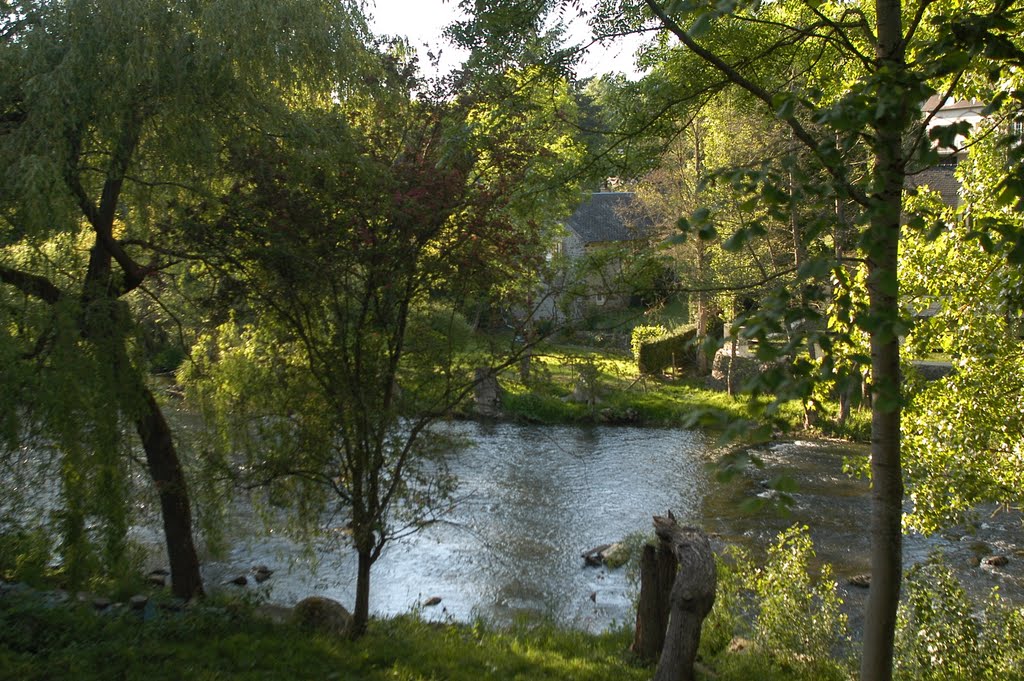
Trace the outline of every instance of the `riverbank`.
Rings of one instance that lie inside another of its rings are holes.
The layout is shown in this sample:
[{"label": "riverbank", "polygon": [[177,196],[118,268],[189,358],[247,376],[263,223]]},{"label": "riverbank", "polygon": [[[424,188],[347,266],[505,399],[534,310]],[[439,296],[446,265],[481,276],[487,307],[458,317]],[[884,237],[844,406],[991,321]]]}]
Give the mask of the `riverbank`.
[{"label": "riverbank", "polygon": [[814,427],[808,431],[802,406],[795,400],[769,408],[771,398],[739,394],[732,396],[710,385],[706,379],[683,375],[642,376],[629,352],[563,345],[539,347],[531,357],[529,370],[526,376],[516,367],[504,371],[498,377],[501,394],[501,417],[519,422],[546,425],[562,424],[589,425],[597,424],[697,428],[718,432],[740,423],[739,431],[750,432],[761,426],[768,433],[781,431],[791,435],[800,434],[813,437],[831,437],[854,441],[867,441],[870,431],[870,413],[866,410],[853,412],[842,426],[829,416],[837,405],[826,404]]},{"label": "riverbank", "polygon": [[0,679],[14,681],[104,681],[111,679],[150,681],[203,679],[260,680],[324,679],[412,681],[431,679],[474,681],[481,679],[518,679],[572,681],[629,681],[649,678],[650,670],[638,666],[627,651],[631,634],[622,630],[597,636],[545,626],[521,626],[498,631],[478,625],[432,624],[411,616],[372,620],[368,634],[357,642],[262,618],[250,604],[221,600],[185,609],[156,609],[147,620],[141,612],[110,606],[98,612],[92,603],[56,603],[43,592],[0,593]]}]

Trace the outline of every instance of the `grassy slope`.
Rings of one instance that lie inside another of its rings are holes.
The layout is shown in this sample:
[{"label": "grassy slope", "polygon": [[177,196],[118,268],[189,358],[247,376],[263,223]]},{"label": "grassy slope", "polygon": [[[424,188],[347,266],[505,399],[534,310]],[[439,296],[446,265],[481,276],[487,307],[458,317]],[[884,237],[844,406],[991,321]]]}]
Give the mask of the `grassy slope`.
[{"label": "grassy slope", "polygon": [[117,679],[151,681],[186,679],[268,680],[273,679],[417,680],[446,679],[453,681],[487,679],[629,680],[649,678],[651,672],[630,662],[628,631],[595,636],[541,625],[496,632],[482,626],[429,624],[410,616],[372,622],[368,635],[356,642],[311,633],[287,624],[274,624],[251,616],[247,608],[202,608],[196,613],[165,615],[142,624],[136,614],[96,615],[86,606],[40,607],[38,597],[9,596],[0,598],[0,680]]}]

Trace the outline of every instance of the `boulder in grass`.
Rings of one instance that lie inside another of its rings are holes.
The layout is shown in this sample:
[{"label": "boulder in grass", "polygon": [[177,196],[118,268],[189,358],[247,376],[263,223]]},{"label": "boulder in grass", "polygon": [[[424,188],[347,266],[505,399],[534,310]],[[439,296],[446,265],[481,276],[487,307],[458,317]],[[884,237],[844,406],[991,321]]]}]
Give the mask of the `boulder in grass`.
[{"label": "boulder in grass", "polygon": [[313,596],[305,599],[296,604],[292,613],[292,619],[294,623],[309,630],[328,634],[340,637],[347,637],[351,631],[352,621],[352,616],[344,606],[330,598]]}]

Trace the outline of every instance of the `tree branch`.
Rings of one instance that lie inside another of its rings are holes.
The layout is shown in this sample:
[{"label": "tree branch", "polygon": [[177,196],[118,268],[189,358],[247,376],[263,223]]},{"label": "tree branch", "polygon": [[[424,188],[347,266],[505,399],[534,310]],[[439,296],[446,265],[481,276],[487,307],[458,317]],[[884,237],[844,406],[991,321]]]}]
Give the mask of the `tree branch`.
[{"label": "tree branch", "polygon": [[[774,111],[773,97],[769,92],[740,73],[732,66],[696,42],[679,24],[669,17],[655,0],[644,0],[651,11],[662,23],[666,29],[676,36],[688,49],[720,72],[731,82],[742,88],[761,101]],[[865,207],[868,203],[868,197],[860,190],[848,181],[838,165],[828,161],[822,153],[819,142],[793,115],[779,117],[793,130],[794,135],[801,141],[822,164],[826,171],[850,198]]]},{"label": "tree branch", "polygon": [[0,281],[13,286],[26,295],[43,301],[49,304],[56,304],[64,297],[64,293],[48,279],[42,276],[25,272],[0,265]]}]

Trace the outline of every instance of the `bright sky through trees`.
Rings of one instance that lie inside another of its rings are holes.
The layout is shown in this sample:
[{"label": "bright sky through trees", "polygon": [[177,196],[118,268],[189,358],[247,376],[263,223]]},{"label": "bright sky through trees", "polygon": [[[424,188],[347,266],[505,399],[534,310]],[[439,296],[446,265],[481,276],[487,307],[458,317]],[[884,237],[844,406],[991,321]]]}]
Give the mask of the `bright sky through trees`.
[{"label": "bright sky through trees", "polygon": [[[436,53],[439,48],[442,52],[441,71],[446,72],[458,65],[466,55],[444,39],[442,35],[444,27],[460,16],[457,0],[375,0],[369,9],[371,27],[378,33],[406,36],[422,56],[422,64],[425,71],[429,65],[425,54],[428,49]],[[620,71],[632,76],[637,75],[632,54],[641,41],[637,39],[619,39],[612,45],[591,47],[579,70],[579,75],[583,77],[615,71]],[[589,28],[584,19],[577,19],[571,23],[571,35],[573,41],[585,44],[590,40]]]}]

